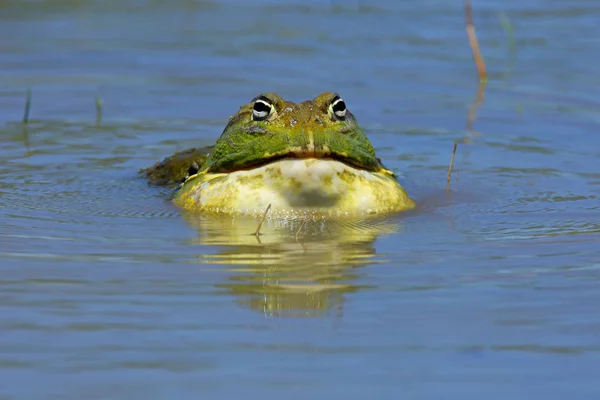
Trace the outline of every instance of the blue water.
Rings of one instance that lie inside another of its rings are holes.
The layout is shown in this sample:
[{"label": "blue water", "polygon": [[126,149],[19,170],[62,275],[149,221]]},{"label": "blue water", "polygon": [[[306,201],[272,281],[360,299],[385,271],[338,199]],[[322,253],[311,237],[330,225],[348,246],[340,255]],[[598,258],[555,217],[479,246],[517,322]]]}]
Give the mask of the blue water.
[{"label": "blue water", "polygon": [[[3,1],[0,9],[0,399],[321,398],[597,399],[600,395],[597,370],[600,363],[600,140],[599,7],[596,1],[474,1],[474,20],[491,79],[481,90],[464,28],[463,2],[263,1],[80,2],[58,1]],[[266,219],[259,241],[252,234],[257,222],[184,214],[168,202],[169,189],[149,186],[136,172],[176,151],[212,144],[238,107],[266,90],[297,102],[327,91],[338,91],[367,132],[379,155],[419,205],[416,211],[363,224],[297,223]],[[445,191],[447,170],[454,142],[459,141],[449,194]],[[32,94],[29,124],[22,124],[27,88]],[[102,100],[102,115],[96,115],[95,98]]]}]

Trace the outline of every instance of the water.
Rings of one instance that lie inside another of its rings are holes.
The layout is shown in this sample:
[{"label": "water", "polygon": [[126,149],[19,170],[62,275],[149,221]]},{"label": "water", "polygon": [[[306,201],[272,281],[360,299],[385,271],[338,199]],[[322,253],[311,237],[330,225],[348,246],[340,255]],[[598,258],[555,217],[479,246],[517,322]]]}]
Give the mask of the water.
[{"label": "water", "polygon": [[[600,125],[598,7],[595,1],[475,1],[474,18],[491,79],[478,106],[476,73],[464,31],[462,3],[436,0],[417,2],[223,1],[119,2],[2,1],[0,9],[0,399],[99,398],[368,398],[598,398],[597,369],[600,362],[600,270]],[[135,172],[181,149],[212,144],[237,108],[262,91],[275,91],[296,102],[328,90],[338,91],[368,133],[385,165],[398,172],[402,183],[421,206],[414,212],[361,224],[308,224],[265,222],[259,242],[252,234],[257,222],[186,215],[168,203],[169,190],[148,186]],[[451,193],[444,192],[446,172],[454,140],[471,140],[458,146]],[[30,124],[21,124],[27,87],[32,89]],[[102,116],[97,122],[95,96],[103,100]],[[502,28],[503,12],[513,29]]]}]

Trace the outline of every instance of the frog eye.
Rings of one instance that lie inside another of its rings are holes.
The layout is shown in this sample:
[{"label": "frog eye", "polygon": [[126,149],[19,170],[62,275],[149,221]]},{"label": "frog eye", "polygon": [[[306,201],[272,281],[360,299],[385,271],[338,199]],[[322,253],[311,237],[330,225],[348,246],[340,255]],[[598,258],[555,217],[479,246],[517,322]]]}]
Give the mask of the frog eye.
[{"label": "frog eye", "polygon": [[255,121],[262,121],[268,118],[272,111],[273,107],[267,99],[262,97],[255,100],[253,107],[253,111],[252,116]]},{"label": "frog eye", "polygon": [[331,109],[333,113],[337,119],[341,120],[345,119],[347,109],[345,103],[341,98],[336,96],[332,102],[331,105]]}]

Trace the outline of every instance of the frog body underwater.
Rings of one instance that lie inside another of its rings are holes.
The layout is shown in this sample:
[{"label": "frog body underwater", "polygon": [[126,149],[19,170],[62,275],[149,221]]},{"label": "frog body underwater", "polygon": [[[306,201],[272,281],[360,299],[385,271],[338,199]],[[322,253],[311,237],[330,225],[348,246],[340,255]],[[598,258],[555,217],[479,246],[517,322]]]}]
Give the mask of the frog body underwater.
[{"label": "frog body underwater", "polygon": [[415,204],[398,182],[392,172],[384,168],[365,134],[338,94],[325,92],[311,100],[295,103],[287,101],[274,93],[265,93],[256,97],[231,117],[222,134],[197,172],[187,178],[175,195],[174,204],[189,211],[231,214],[261,214],[270,203],[272,213],[279,216],[312,215],[364,215],[392,213],[414,208]]}]

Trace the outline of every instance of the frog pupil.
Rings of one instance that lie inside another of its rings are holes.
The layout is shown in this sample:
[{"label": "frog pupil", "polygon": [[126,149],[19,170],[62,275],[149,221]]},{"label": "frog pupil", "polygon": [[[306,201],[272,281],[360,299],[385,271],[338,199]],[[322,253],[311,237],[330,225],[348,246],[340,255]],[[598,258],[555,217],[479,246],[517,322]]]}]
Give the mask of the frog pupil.
[{"label": "frog pupil", "polygon": [[253,111],[253,116],[255,120],[261,120],[266,118],[269,114],[271,110],[271,105],[266,102],[262,100],[258,100],[254,102]]},{"label": "frog pupil", "polygon": [[344,118],[346,113],[346,106],[344,101],[340,98],[339,98],[335,100],[334,101],[332,105],[332,109],[335,115],[340,118]]}]

